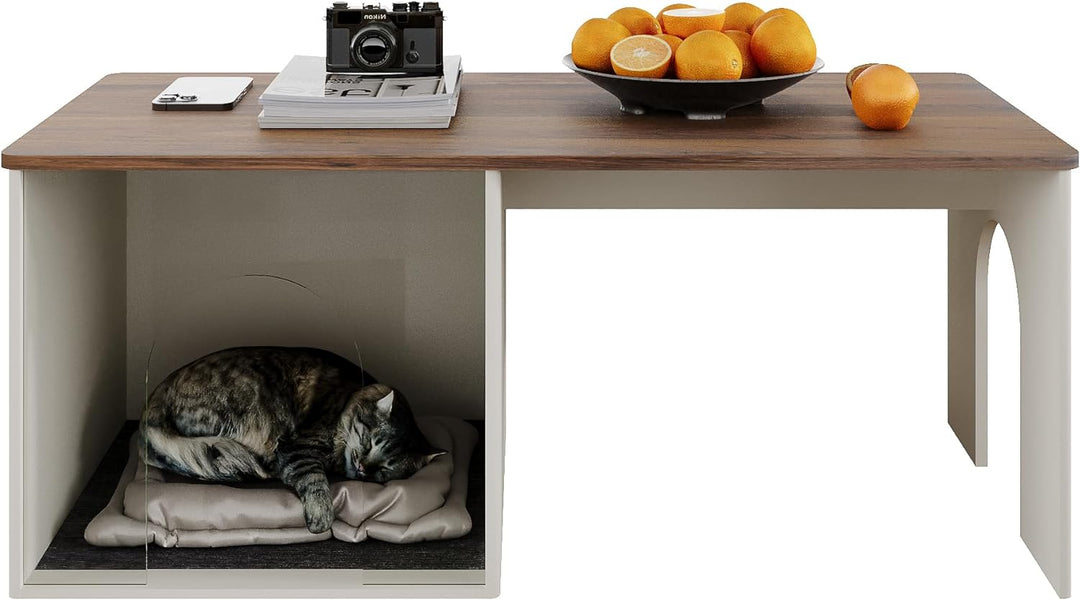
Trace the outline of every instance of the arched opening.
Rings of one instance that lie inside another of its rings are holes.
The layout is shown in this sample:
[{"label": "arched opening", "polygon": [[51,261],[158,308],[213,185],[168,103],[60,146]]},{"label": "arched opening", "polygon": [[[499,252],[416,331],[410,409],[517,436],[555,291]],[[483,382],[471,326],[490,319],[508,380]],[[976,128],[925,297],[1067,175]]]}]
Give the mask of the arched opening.
[{"label": "arched opening", "polygon": [[[976,385],[986,386],[977,394],[976,409],[976,463],[984,467],[989,461],[989,440],[994,440],[995,464],[1000,464],[1005,471],[1015,472],[1006,463],[1018,464],[1019,343],[1019,301],[1012,254],[1005,231],[996,221],[989,220],[984,225],[979,237],[976,265],[976,309],[983,313],[976,315],[975,342],[977,372]],[[990,414],[996,415],[993,420],[989,419]]]},{"label": "arched opening", "polygon": [[[988,262],[986,270],[986,332],[987,436],[989,443],[986,455],[993,460],[993,470],[988,474],[988,484],[997,489],[986,495],[1006,504],[998,508],[1001,515],[1015,515],[1019,509],[1018,479],[1020,454],[1019,400],[1020,396],[1020,329],[1018,293],[1012,253],[1005,230],[999,227],[992,234],[992,241],[986,255]],[[1010,518],[1011,528],[1016,526]]]}]

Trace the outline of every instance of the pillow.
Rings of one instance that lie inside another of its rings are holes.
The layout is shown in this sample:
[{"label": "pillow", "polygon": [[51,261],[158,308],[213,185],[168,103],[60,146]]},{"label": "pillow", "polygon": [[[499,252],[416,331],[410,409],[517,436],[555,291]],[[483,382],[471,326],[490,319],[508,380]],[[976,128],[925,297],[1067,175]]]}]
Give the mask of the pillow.
[{"label": "pillow", "polygon": [[164,547],[214,547],[239,545],[299,543],[323,540],[332,536],[347,542],[358,542],[370,537],[388,542],[403,543],[460,537],[470,532],[472,523],[464,504],[468,485],[468,465],[478,437],[476,429],[459,419],[444,417],[419,417],[416,422],[433,445],[450,450],[409,478],[381,484],[349,480],[332,480],[331,492],[337,516],[330,531],[314,535],[305,528],[301,502],[293,490],[277,480],[226,484],[195,481],[146,465],[139,459],[133,438],[130,460],[108,505],[89,524],[83,536],[89,544],[103,546],[137,546],[149,542]]}]

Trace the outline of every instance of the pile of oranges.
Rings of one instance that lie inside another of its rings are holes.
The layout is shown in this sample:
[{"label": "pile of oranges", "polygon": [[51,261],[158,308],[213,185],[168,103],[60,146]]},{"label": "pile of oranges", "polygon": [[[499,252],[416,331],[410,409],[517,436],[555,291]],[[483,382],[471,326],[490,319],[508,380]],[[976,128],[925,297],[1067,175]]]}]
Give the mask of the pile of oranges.
[{"label": "pile of oranges", "polygon": [[[654,14],[637,7],[620,8],[606,18],[592,18],[579,27],[572,41],[572,60],[580,68],[625,76],[647,78],[674,78],[690,80],[729,80],[801,73],[811,70],[816,60],[816,43],[805,20],[792,9],[780,8],[766,11],[748,2],[736,2],[723,10],[699,8],[686,4],[670,4]],[[899,130],[907,126],[919,100],[919,89],[914,79],[904,69],[891,65],[871,63],[854,68],[846,77],[846,87],[856,116],[870,129]]]},{"label": "pile of oranges", "polygon": [[572,59],[579,68],[627,76],[655,78],[666,77],[695,80],[725,80],[807,72],[815,65],[817,48],[809,28],[801,16],[793,10],[782,8],[766,11],[748,2],[738,2],[722,10],[699,8],[686,4],[672,4],[662,9],[655,15],[640,8],[628,7],[617,10],[608,17],[589,19],[577,30],[572,43]]}]

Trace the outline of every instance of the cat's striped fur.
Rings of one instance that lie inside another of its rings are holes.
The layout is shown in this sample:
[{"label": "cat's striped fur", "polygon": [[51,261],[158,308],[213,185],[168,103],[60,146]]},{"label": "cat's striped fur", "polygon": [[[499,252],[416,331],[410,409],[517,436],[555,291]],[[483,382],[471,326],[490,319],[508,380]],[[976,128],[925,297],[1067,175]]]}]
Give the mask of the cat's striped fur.
[{"label": "cat's striped fur", "polygon": [[170,374],[150,395],[140,425],[141,453],[146,463],[191,477],[213,481],[279,478],[296,490],[303,503],[308,529],[316,533],[328,530],[335,516],[329,493],[328,473],[379,482],[409,477],[444,451],[432,447],[419,430],[407,403],[400,393],[380,383],[348,360],[329,352],[312,348],[244,347],[219,351],[191,362]]}]

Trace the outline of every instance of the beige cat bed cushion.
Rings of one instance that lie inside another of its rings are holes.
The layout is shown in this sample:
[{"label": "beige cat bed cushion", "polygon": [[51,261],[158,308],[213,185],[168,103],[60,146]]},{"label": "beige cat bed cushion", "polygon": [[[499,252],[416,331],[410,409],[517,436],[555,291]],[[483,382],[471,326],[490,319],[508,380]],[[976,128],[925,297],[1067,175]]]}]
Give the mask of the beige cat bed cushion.
[{"label": "beige cat bed cushion", "polygon": [[330,483],[337,518],[330,531],[315,535],[306,529],[300,500],[293,490],[276,481],[225,485],[193,481],[146,465],[139,459],[133,442],[130,460],[108,505],[88,525],[84,535],[87,542],[100,546],[139,546],[149,542],[164,547],[215,547],[260,544],[283,544],[319,541],[332,537],[349,542],[361,542],[369,537],[387,542],[402,543],[461,537],[471,531],[472,521],[465,507],[470,457],[478,437],[475,428],[459,419],[440,417],[418,417],[417,422],[430,443],[448,451],[408,479],[381,484],[348,480]]}]

